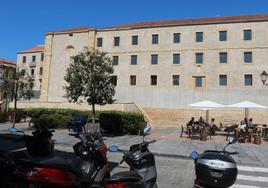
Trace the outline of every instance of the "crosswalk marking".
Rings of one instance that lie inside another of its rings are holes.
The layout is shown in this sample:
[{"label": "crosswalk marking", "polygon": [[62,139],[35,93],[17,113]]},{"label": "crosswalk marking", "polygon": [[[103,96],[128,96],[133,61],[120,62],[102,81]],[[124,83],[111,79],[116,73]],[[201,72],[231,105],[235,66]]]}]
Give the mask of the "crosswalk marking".
[{"label": "crosswalk marking", "polygon": [[268,168],[259,167],[247,166],[242,166],[238,165],[237,167],[238,169],[238,173],[236,183],[230,188],[268,188],[268,176],[267,178],[268,172]]},{"label": "crosswalk marking", "polygon": [[262,187],[248,185],[242,185],[236,184],[231,187],[229,188],[260,188]]},{"label": "crosswalk marking", "polygon": [[267,182],[268,184],[268,177],[255,176],[251,176],[238,174],[237,179],[240,180],[254,181],[257,182],[255,181],[262,182]]},{"label": "crosswalk marking", "polygon": [[268,173],[268,168],[253,167],[247,166],[237,166],[238,168],[238,170],[247,171],[254,172],[258,171],[256,172],[264,172]]}]

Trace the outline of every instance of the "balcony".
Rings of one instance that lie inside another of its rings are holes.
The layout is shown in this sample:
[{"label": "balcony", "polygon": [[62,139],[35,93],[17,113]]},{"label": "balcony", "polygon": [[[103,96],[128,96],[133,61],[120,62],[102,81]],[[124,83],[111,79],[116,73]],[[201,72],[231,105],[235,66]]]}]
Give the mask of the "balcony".
[{"label": "balcony", "polygon": [[30,67],[36,67],[36,62],[30,62]]}]

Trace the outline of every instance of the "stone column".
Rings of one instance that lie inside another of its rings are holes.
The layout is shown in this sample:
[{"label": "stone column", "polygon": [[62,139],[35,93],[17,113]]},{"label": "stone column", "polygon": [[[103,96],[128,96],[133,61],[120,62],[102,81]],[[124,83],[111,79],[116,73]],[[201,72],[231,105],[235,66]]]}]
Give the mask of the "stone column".
[{"label": "stone column", "polygon": [[96,30],[89,30],[88,33],[88,37],[89,35],[88,40],[88,46],[89,50],[90,50],[94,51],[95,49],[95,44],[96,34]]},{"label": "stone column", "polygon": [[47,33],[45,37],[45,45],[44,54],[45,54],[43,66],[42,84],[41,89],[41,95],[39,101],[42,102],[48,102],[48,97],[49,81],[50,71],[50,67],[52,56],[52,50],[53,38],[54,34],[52,33]]}]

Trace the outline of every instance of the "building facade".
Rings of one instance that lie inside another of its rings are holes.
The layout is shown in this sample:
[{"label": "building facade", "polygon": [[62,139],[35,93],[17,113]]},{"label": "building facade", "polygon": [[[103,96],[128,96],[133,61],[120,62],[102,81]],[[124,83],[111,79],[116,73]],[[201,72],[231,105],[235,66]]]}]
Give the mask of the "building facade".
[{"label": "building facade", "polygon": [[11,80],[15,77],[14,76],[16,69],[16,62],[8,61],[10,60],[0,59],[0,112],[4,111],[5,107],[6,109],[6,105],[5,101],[6,97],[4,95],[4,80]]},{"label": "building facade", "polygon": [[[85,47],[94,50],[105,51],[112,58],[117,79],[116,94],[115,98],[118,103],[135,103],[145,107],[168,108],[186,108],[191,103],[203,100],[210,100],[224,104],[228,104],[248,100],[268,106],[268,88],[263,85],[260,76],[263,70],[268,70],[268,14],[266,15],[251,15],[245,16],[174,20],[154,22],[142,22],[99,29],[87,27],[80,27],[72,29],[46,33],[44,51],[45,55],[44,70],[40,101],[45,102],[64,102],[68,100],[63,97],[65,93],[63,88],[65,71],[70,62],[70,56],[75,55]],[[18,57],[18,62],[22,60]]]},{"label": "building facade", "polygon": [[34,85],[33,89],[34,91],[34,95],[33,99],[39,99],[41,91],[42,81],[43,70],[44,54],[44,45],[40,45],[32,48],[28,49],[24,51],[21,51],[17,53],[17,63],[19,68],[26,71],[33,77],[34,81]]}]

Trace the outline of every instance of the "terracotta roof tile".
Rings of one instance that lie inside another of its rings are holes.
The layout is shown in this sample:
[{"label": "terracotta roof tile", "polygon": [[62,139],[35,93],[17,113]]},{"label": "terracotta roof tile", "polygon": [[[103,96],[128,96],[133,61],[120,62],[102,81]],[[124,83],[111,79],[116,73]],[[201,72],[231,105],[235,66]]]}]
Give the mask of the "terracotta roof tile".
[{"label": "terracotta roof tile", "polygon": [[14,62],[8,60],[2,59],[0,57],[0,64],[3,64],[1,63],[5,64],[16,65],[18,63]]},{"label": "terracotta roof tile", "polygon": [[39,52],[43,52],[44,50],[44,45],[39,45],[37,46],[36,46],[32,48],[22,51],[18,52],[20,53],[24,53]]},{"label": "terracotta roof tile", "polygon": [[211,24],[222,23],[236,23],[243,22],[262,21],[268,21],[268,14],[260,14],[258,15],[252,15],[232,16],[221,17],[205,18],[183,19],[172,20],[152,21],[147,21],[132,23],[114,26],[103,28],[104,29],[127,29],[134,28],[153,27],[169,26],[188,25]]},{"label": "terracotta roof tile", "polygon": [[68,29],[61,30],[55,31],[53,32],[56,33],[69,32],[82,31],[87,30],[91,30],[95,29],[95,28],[84,26],[78,26],[80,27],[76,27]]}]

